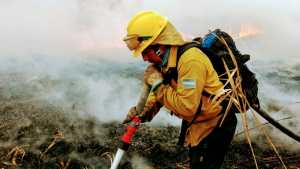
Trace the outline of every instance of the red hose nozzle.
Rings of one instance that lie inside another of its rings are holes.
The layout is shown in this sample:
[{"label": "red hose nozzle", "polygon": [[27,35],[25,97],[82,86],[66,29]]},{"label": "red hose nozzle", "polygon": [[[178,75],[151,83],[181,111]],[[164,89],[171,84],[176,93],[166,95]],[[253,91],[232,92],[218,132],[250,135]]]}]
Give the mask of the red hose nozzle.
[{"label": "red hose nozzle", "polygon": [[141,121],[142,120],[138,117],[133,117],[131,121],[127,127],[127,130],[123,135],[121,139],[124,143],[130,144],[132,139],[134,136],[136,132],[140,125]]}]

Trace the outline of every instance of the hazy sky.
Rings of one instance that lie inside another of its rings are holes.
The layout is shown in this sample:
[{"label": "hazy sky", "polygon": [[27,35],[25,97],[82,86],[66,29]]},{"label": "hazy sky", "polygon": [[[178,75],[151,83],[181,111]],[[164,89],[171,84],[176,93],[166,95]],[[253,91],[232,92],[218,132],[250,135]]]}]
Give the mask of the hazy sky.
[{"label": "hazy sky", "polygon": [[[241,42],[241,47],[246,50],[253,51],[258,55],[280,56],[285,55],[295,58],[298,53],[298,44],[297,42],[300,37],[300,1],[295,0],[279,1],[281,0],[249,1],[244,0],[220,1],[215,0],[209,1],[191,0],[187,1],[177,0],[112,0],[108,1],[102,0],[28,0],[24,1],[18,0],[0,0],[0,45],[0,57],[12,56],[39,55],[86,55],[91,54],[96,55],[108,48],[119,48],[124,46],[121,40],[125,33],[126,25],[131,16],[141,10],[156,10],[169,18],[180,31],[189,37],[205,34],[208,30],[218,27],[228,31],[239,32],[241,25],[249,25],[257,27],[261,31],[260,35],[245,42]],[[130,55],[127,51],[124,55]]]}]

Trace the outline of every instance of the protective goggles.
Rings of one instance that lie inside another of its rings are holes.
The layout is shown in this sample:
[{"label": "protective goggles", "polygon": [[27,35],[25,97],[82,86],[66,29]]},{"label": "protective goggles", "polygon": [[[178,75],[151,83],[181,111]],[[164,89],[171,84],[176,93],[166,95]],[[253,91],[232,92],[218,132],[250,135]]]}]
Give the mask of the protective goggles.
[{"label": "protective goggles", "polygon": [[144,36],[132,35],[128,35],[124,38],[123,39],[123,40],[126,44],[129,49],[130,50],[134,50],[138,48],[142,42],[151,38],[153,36]]}]

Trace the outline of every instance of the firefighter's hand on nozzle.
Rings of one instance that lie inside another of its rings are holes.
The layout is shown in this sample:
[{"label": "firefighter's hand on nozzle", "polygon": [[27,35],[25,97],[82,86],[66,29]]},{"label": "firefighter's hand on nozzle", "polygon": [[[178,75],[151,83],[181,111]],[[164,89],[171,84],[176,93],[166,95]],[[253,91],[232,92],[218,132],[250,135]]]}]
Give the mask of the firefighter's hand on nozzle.
[{"label": "firefighter's hand on nozzle", "polygon": [[128,112],[125,119],[124,119],[122,123],[125,124],[126,124],[131,121],[133,117],[134,117],[138,114],[135,106],[133,107],[131,107]]},{"label": "firefighter's hand on nozzle", "polygon": [[138,113],[135,107],[130,108],[129,112],[128,112],[126,117],[123,121],[122,124],[127,124],[132,121],[134,117],[136,117],[140,118],[142,123],[151,121],[153,118],[159,111],[162,106],[161,104],[157,102],[155,97],[152,92],[152,94],[150,94],[144,107],[144,108],[143,112]]}]

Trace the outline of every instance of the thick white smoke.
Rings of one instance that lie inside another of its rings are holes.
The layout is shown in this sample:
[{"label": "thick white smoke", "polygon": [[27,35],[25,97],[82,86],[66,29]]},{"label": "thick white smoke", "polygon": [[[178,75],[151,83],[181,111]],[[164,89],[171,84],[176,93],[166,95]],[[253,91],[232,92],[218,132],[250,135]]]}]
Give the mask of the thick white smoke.
[{"label": "thick white smoke", "polygon": [[[13,84],[12,91],[5,91],[5,96],[9,97],[20,91],[27,92],[28,95],[45,99],[55,103],[77,108],[84,113],[96,114],[101,120],[121,120],[128,108],[135,103],[138,96],[142,71],[145,65],[141,60],[132,57],[121,40],[125,33],[128,20],[137,12],[141,10],[155,10],[168,17],[185,37],[202,36],[210,29],[219,28],[232,32],[240,32],[241,25],[248,24],[253,25],[260,30],[260,35],[237,40],[237,45],[243,52],[251,54],[252,58],[249,66],[257,71],[262,89],[261,95],[267,100],[271,97],[276,97],[281,104],[287,100],[291,102],[299,101],[299,91],[281,91],[280,86],[272,88],[274,81],[268,79],[270,71],[264,69],[266,65],[270,67],[275,66],[275,71],[278,62],[291,66],[299,65],[298,48],[298,40],[300,36],[300,23],[299,2],[295,0],[283,1],[213,1],[203,1],[193,0],[189,1],[169,0],[160,1],[118,0],[107,1],[101,0],[77,0],[53,1],[49,0],[41,1],[33,0],[23,1],[0,1],[0,41],[1,77],[10,83],[5,83],[3,79],[0,85]],[[32,94],[32,90],[37,89],[38,93]],[[163,121],[169,117],[162,117]]]}]

